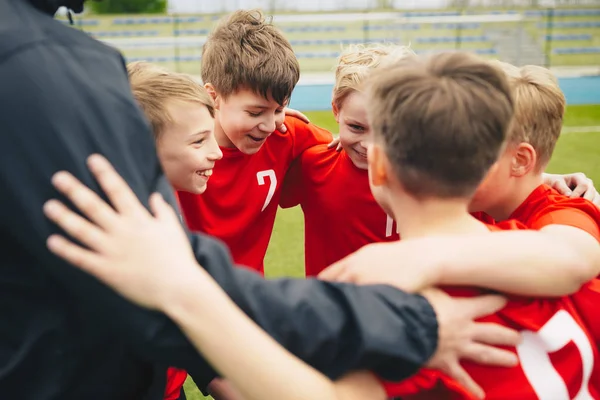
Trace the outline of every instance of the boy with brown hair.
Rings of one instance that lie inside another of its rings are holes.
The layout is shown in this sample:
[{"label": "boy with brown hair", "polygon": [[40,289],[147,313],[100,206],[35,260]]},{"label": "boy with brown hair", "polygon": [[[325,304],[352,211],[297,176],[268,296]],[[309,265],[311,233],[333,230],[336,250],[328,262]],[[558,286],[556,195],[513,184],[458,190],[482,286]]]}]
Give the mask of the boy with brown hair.
[{"label": "boy with brown hair", "polygon": [[[207,233],[218,237],[228,245],[236,262],[263,273],[263,261],[272,231],[281,191],[281,184],[292,161],[308,148],[320,143],[329,143],[332,137],[329,132],[295,118],[285,118],[285,107],[299,78],[299,64],[291,46],[282,33],[264,18],[260,12],[240,10],[223,19],[209,36],[203,48],[201,73],[205,86],[215,103],[215,136],[224,156],[215,169],[211,186],[202,197],[186,193],[178,193],[184,217],[190,229]],[[284,123],[288,131],[276,130]]]}]

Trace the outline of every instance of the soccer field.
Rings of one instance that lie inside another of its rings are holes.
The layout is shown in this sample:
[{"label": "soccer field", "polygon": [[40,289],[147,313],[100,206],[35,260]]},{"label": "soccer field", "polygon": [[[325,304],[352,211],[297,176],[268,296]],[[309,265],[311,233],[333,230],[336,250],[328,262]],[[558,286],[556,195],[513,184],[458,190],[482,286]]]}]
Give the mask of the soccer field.
[{"label": "soccer field", "polygon": [[[583,172],[595,181],[597,186],[600,181],[600,105],[592,106],[571,106],[567,108],[564,132],[558,143],[552,160],[548,168],[548,172],[558,173]],[[304,249],[303,232],[303,219],[301,209],[297,207],[292,209],[279,210],[273,234],[265,262],[266,273],[268,277],[293,276],[303,276]],[[333,132],[337,132],[337,125],[330,112],[306,112],[312,122]],[[186,392],[189,400],[199,400],[204,398],[189,378],[186,384]]]}]

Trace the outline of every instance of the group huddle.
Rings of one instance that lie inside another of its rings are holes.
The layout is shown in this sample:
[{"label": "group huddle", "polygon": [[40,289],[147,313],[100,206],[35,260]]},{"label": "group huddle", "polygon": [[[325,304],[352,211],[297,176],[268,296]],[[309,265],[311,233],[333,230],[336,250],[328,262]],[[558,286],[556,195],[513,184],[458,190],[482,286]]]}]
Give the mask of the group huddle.
[{"label": "group huddle", "polygon": [[[133,177],[117,173],[128,169],[106,157],[92,155],[87,163],[101,190],[67,172],[57,172],[51,183],[87,218],[83,218],[56,199],[45,202],[44,214],[71,236],[51,235],[46,243],[51,252],[97,277],[133,303],[166,314],[210,364],[214,373],[197,372],[186,360],[157,368],[157,375],[167,371],[164,399],[179,399],[187,374],[204,377],[197,385],[218,399],[404,399],[600,399],[600,320],[597,316],[600,293],[600,221],[599,196],[586,178],[578,188],[566,177],[544,173],[562,129],[565,99],[552,72],[540,66],[519,67],[461,52],[446,52],[423,57],[404,46],[381,44],[348,47],[341,53],[336,68],[331,110],[339,126],[339,140],[286,107],[300,75],[299,64],[285,36],[255,11],[238,11],[221,21],[208,38],[202,52],[202,85],[192,77],[141,61],[127,65],[132,94],[151,127],[160,167],[171,189],[150,195],[148,212],[138,198]],[[261,275],[278,208],[301,206],[305,218],[305,281],[281,280],[275,290]],[[464,318],[469,325],[468,339],[449,337],[461,327],[445,323],[448,314],[473,307],[475,300],[488,302]],[[209,267],[214,258],[229,259],[245,271],[233,282],[228,271]],[[401,336],[405,347],[391,350],[394,335]],[[359,335],[365,346],[353,353],[354,337]],[[257,312],[258,304],[274,304],[264,315]],[[302,337],[301,329],[314,329],[313,338]],[[224,242],[229,252],[218,250],[220,245],[205,234]],[[348,319],[340,320],[339,310],[349,310]],[[241,295],[236,285],[248,287]],[[295,327],[307,321],[311,327]]]}]

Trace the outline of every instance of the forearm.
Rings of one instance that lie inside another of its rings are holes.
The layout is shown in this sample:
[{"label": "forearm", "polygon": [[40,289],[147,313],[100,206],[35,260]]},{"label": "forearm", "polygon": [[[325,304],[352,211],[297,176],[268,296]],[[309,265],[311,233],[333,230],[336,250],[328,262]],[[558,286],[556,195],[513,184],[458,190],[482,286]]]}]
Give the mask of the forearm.
[{"label": "forearm", "polygon": [[437,244],[436,256],[440,258],[438,279],[436,285],[466,285],[483,287],[511,294],[537,296],[561,296],[573,293],[583,284],[581,271],[587,268],[587,262],[583,256],[567,243],[547,234],[537,231],[508,231],[476,236],[447,238],[436,238]]},{"label": "forearm", "polygon": [[213,239],[205,236],[193,235],[192,242],[198,261],[242,310],[255,322],[286,349],[330,378],[337,379],[351,370],[371,370],[384,379],[395,381],[403,379],[417,371],[432,355],[436,349],[438,328],[435,314],[430,304],[421,296],[408,294],[388,286],[359,286],[314,280],[287,279],[267,280],[245,269],[232,267],[227,252]]},{"label": "forearm", "polygon": [[178,296],[166,306],[165,311],[183,330],[195,346],[215,368],[235,386],[246,399],[298,400],[316,397],[324,400],[336,398],[333,383],[326,377],[296,358],[278,344],[247,317],[216,284],[207,274],[200,271],[194,278],[186,280],[189,286],[178,292]]}]

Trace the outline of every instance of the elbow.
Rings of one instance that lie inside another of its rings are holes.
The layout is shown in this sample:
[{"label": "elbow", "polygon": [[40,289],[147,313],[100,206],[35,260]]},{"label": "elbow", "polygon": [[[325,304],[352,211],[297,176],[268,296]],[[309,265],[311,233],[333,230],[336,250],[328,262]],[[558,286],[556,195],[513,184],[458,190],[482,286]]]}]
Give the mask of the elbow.
[{"label": "elbow", "polygon": [[568,294],[572,294],[578,291],[585,284],[591,280],[598,277],[600,273],[600,245],[594,252],[578,252],[573,254],[569,257],[568,268],[566,279],[570,286]]}]

